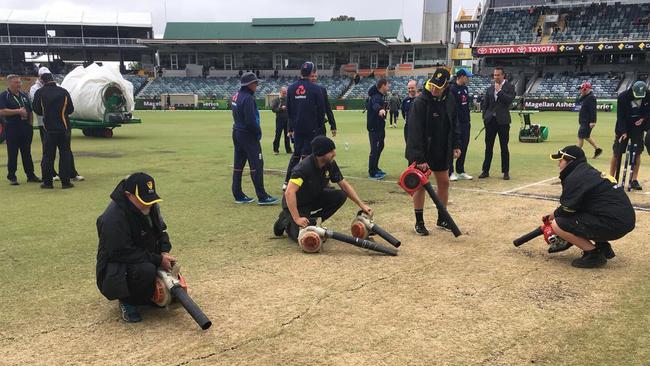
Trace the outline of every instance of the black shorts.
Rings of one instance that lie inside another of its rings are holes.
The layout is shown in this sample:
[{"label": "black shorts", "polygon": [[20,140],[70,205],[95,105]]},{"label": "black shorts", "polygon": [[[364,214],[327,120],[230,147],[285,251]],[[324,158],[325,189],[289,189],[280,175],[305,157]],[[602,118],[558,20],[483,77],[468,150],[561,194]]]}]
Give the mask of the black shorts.
[{"label": "black shorts", "polygon": [[578,132],[578,138],[585,139],[590,138],[592,129],[589,125],[580,125]]},{"label": "black shorts", "polygon": [[583,212],[574,214],[576,215],[556,217],[555,220],[558,226],[563,230],[583,238],[596,241],[607,241],[620,239],[628,233],[634,228],[634,224],[630,225],[623,225],[614,221],[592,215],[592,214]]},{"label": "black shorts", "polygon": [[628,142],[631,138],[632,145],[636,144],[636,154],[640,154],[644,151],[643,130],[639,130],[632,133],[625,139],[619,142],[620,136],[616,136],[613,145],[613,153],[616,157],[625,154],[627,148]]}]

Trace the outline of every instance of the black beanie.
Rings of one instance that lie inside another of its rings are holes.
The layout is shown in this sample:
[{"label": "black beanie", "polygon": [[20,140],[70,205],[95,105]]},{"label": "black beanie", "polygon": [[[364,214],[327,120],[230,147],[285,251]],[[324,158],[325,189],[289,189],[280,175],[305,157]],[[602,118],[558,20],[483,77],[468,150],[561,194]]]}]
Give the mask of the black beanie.
[{"label": "black beanie", "polygon": [[334,141],[327,137],[322,135],[319,135],[313,139],[311,143],[312,151],[316,156],[323,156],[336,148]]}]

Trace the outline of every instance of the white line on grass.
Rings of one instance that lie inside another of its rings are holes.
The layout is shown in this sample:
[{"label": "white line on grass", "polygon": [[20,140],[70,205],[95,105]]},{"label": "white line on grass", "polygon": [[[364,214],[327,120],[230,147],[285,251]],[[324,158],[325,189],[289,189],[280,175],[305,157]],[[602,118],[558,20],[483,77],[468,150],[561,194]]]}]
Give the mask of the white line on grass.
[{"label": "white line on grass", "polygon": [[542,184],[546,183],[550,181],[558,179],[557,177],[553,177],[541,181],[529,184],[519,187],[506,191],[501,192],[504,194],[508,194],[513,193],[517,191],[523,190],[523,189]]}]

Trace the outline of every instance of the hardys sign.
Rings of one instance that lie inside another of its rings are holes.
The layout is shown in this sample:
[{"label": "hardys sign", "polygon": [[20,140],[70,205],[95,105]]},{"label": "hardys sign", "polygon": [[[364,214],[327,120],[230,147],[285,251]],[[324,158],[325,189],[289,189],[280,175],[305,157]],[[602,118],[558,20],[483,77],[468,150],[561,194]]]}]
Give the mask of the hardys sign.
[{"label": "hardys sign", "polygon": [[[576,111],[577,109],[575,101],[558,99],[525,99],[524,103],[525,109],[541,111]],[[615,100],[599,100],[597,103],[597,111],[609,112],[614,110]]]},{"label": "hardys sign", "polygon": [[455,22],[454,23],[454,32],[465,31],[472,32],[476,32],[478,31],[479,23],[478,21],[457,21]]},{"label": "hardys sign", "polygon": [[528,54],[551,53],[557,53],[558,46],[554,44],[548,44],[546,45],[524,45],[502,46],[489,46],[479,47],[475,48],[475,52],[478,56],[497,55],[520,54]]}]

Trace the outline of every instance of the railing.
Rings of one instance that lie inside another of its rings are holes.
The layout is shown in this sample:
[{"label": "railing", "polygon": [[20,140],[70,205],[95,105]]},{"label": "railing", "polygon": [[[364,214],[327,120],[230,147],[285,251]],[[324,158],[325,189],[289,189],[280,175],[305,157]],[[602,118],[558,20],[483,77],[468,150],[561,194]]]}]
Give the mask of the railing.
[{"label": "railing", "polygon": [[33,45],[54,45],[58,46],[62,45],[85,46],[124,46],[143,47],[143,45],[138,44],[136,38],[114,38],[92,37],[54,37],[32,36],[0,36],[0,44]]}]

